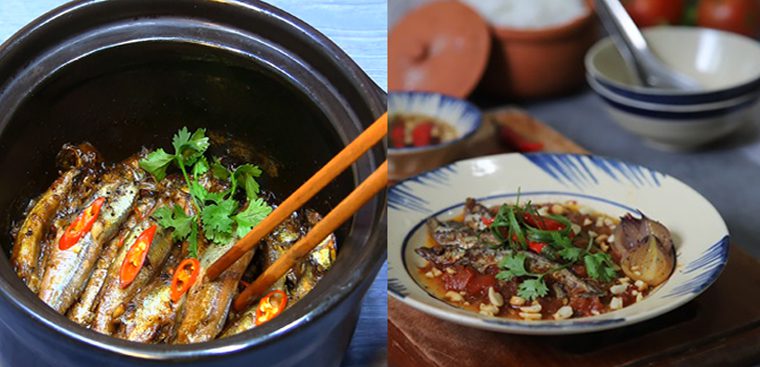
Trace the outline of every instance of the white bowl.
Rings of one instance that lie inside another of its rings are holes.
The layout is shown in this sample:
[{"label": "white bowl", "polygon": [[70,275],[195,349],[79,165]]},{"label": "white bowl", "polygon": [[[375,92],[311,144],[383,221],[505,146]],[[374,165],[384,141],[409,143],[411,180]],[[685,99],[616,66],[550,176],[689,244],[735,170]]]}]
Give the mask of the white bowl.
[{"label": "white bowl", "polygon": [[478,108],[466,101],[441,94],[425,92],[391,92],[388,96],[388,110],[391,117],[396,114],[416,114],[428,116],[449,124],[457,131],[457,138],[451,141],[422,147],[394,148],[389,145],[388,151],[389,165],[389,179],[394,180],[400,180],[408,177],[449,163],[459,157],[466,146],[468,140],[480,127],[482,123],[482,115]]},{"label": "white bowl", "polygon": [[[506,154],[461,161],[406,180],[390,188],[388,198],[389,221],[388,232],[389,294],[408,305],[438,318],[467,326],[507,333],[530,334],[574,334],[621,327],[652,318],[679,307],[701,293],[717,279],[727,260],[729,239],[726,225],[714,207],[697,192],[673,177],[632,164],[595,156],[541,153],[537,154]],[[676,269],[669,279],[641,301],[622,309],[596,316],[558,321],[525,321],[491,317],[457,308],[430,295],[417,280],[415,248],[424,246],[427,233],[424,223],[432,216],[444,219],[460,215],[466,197],[474,197],[488,204],[496,204],[515,199],[519,189],[521,198],[542,202],[577,200],[580,204],[611,215],[640,211],[666,225],[672,232],[676,249]]]},{"label": "white bowl", "polygon": [[614,120],[625,129],[646,139],[650,145],[663,150],[688,150],[697,148],[732,133],[751,120],[757,114],[758,94],[746,95],[718,102],[693,105],[664,105],[633,100],[615,94],[591,78],[588,78],[589,85],[605,103],[605,108]]},{"label": "white bowl", "polygon": [[760,45],[757,41],[735,34],[705,28],[661,26],[644,30],[644,34],[652,48],[665,64],[680,72],[693,77],[703,85],[704,89],[697,91],[684,91],[650,88],[634,85],[629,70],[609,37],[599,41],[586,55],[587,79],[593,90],[603,99],[611,116],[624,128],[645,138],[657,147],[672,150],[693,149],[730,134],[751,119],[760,91],[760,63],[748,62],[748,60],[760,60]]},{"label": "white bowl", "polygon": [[712,29],[693,27],[660,26],[643,30],[643,34],[656,55],[668,66],[697,80],[705,88],[695,91],[672,90],[644,87],[636,84],[631,76],[630,71],[609,37],[600,40],[588,51],[585,61],[587,71],[595,80],[616,93],[639,101],[666,104],[699,104],[734,98],[749,93],[756,92],[760,83],[760,64],[751,60],[760,60],[760,44],[755,40],[736,34]]}]

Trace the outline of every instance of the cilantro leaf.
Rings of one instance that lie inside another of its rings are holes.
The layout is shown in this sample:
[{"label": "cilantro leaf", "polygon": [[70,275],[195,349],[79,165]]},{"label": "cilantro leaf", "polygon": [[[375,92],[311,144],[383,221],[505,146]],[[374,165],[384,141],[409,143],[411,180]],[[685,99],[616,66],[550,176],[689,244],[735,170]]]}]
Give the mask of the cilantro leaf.
[{"label": "cilantro leaf", "polygon": [[188,188],[190,194],[196,198],[200,203],[205,203],[207,199],[209,193],[203,185],[196,181],[191,181]]},{"label": "cilantro leaf", "polygon": [[575,262],[578,261],[580,256],[582,252],[582,249],[572,246],[570,247],[566,247],[562,249],[557,252],[559,256],[566,260],[571,262]]},{"label": "cilantro leaf", "polygon": [[201,220],[203,224],[204,232],[206,238],[218,244],[224,244],[228,242],[232,239],[234,221],[231,217],[238,205],[236,201],[232,199],[225,199],[217,203],[206,206],[201,210]]},{"label": "cilantro leaf", "polygon": [[518,296],[527,300],[534,300],[534,299],[546,296],[548,293],[548,288],[542,278],[543,277],[539,277],[534,279],[529,279],[522,281],[518,287]]},{"label": "cilantro leaf", "polygon": [[170,209],[167,205],[157,209],[153,214],[153,216],[159,224],[164,228],[174,228],[173,237],[176,240],[184,240],[191,232],[191,224],[194,223],[194,217],[187,215],[183,209],[178,205],[174,205],[174,207]]},{"label": "cilantro leaf", "polygon": [[217,157],[214,157],[210,167],[212,173],[215,178],[223,180],[227,180],[231,174],[229,170],[225,166],[221,164],[221,160]]},{"label": "cilantro leaf", "polygon": [[139,166],[152,175],[153,175],[156,181],[161,181],[166,175],[166,171],[169,166],[176,157],[167,153],[162,149],[158,149],[148,154],[145,158],[144,158],[139,161]]},{"label": "cilantro leaf", "polygon": [[[525,263],[526,255],[523,253],[518,253],[516,254],[506,255],[499,263],[499,267],[507,271],[514,277],[518,277],[527,275],[531,274],[525,269]],[[506,278],[506,275],[502,276]]]},{"label": "cilantro leaf", "polygon": [[194,178],[197,180],[200,176],[209,171],[209,165],[205,157],[201,156],[194,165],[192,171]]},{"label": "cilantro leaf", "polygon": [[509,281],[514,278],[514,277],[513,273],[507,270],[503,270],[505,271],[501,271],[495,275],[495,278],[499,280],[508,281]]},{"label": "cilantro leaf", "polygon": [[183,127],[173,136],[172,144],[175,150],[175,154],[182,164],[189,167],[197,161],[204,153],[210,145],[209,140],[205,135],[206,130],[202,128],[198,129],[191,135],[187,127]]},{"label": "cilantro leaf", "polygon": [[589,254],[584,255],[584,262],[588,275],[594,279],[603,281],[605,282],[613,280],[617,274],[616,266],[608,254],[602,253]]},{"label": "cilantro leaf", "polygon": [[244,236],[254,227],[260,223],[264,218],[272,212],[272,208],[261,198],[249,202],[248,206],[241,212],[234,216],[234,219],[237,224],[237,235],[242,238]]},{"label": "cilantro leaf", "polygon": [[239,184],[245,189],[248,200],[253,200],[258,197],[259,189],[259,185],[254,178],[260,177],[262,172],[259,167],[251,164],[243,164],[235,169],[234,173],[230,176],[231,184],[231,191],[233,195],[236,191]]}]

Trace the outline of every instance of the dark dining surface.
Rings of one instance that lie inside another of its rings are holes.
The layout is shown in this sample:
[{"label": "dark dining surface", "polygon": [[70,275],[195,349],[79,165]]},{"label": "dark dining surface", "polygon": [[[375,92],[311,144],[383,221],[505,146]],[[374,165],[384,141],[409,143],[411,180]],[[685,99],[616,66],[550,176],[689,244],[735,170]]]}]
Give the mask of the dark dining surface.
[{"label": "dark dining surface", "polygon": [[[351,56],[382,90],[386,88],[387,73],[386,56],[387,20],[387,2],[383,0],[366,0],[360,1],[338,0],[313,0],[306,3],[299,0],[269,0],[268,3],[281,8],[300,18],[325,34]],[[384,265],[373,283],[364,300],[358,325],[342,365],[349,366],[386,365],[387,318],[386,287],[387,279],[387,266]],[[30,21],[65,2],[61,0],[1,0],[0,5],[0,43],[4,41]]]}]

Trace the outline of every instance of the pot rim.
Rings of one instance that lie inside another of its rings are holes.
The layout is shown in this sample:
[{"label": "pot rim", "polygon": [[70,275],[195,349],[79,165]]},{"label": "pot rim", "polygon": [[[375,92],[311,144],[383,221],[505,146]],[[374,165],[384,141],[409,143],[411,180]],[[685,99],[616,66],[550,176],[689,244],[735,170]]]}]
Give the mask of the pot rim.
[{"label": "pot rim", "polygon": [[[251,331],[227,338],[189,345],[153,345],[126,341],[97,333],[81,327],[58,322],[56,319],[67,319],[42,303],[37,297],[14,286],[11,282],[20,280],[0,277],[0,298],[5,299],[19,311],[51,331],[55,332],[75,341],[110,353],[148,360],[196,360],[214,357],[219,355],[238,352],[274,343],[297,331],[298,327],[322,318],[348,298],[362,283],[359,277],[365,273],[374,276],[385,258],[384,227],[387,215],[383,204],[385,196],[384,191],[370,203],[374,202],[373,210],[368,216],[374,220],[363,235],[365,243],[376,244],[374,251],[370,251],[357,262],[364,265],[362,271],[353,271],[341,284],[336,291],[305,313],[282,325],[273,322],[258,328],[261,335],[250,335]],[[372,114],[379,115],[384,111],[383,104],[384,94],[350,57],[324,35],[291,14],[260,1],[252,0],[223,0],[221,6],[233,6],[242,13],[263,16],[293,31],[297,36],[305,39],[319,49],[320,55],[336,65],[341,65],[340,72],[355,84],[356,92]],[[47,32],[54,24],[72,22],[68,18],[93,7],[103,6],[104,0],[80,0],[67,3],[48,12],[29,23],[0,46],[0,62],[24,46],[34,34]],[[371,161],[374,168],[379,165],[377,157]],[[129,1],[108,1],[123,4]],[[378,255],[373,258],[369,255]]]}]

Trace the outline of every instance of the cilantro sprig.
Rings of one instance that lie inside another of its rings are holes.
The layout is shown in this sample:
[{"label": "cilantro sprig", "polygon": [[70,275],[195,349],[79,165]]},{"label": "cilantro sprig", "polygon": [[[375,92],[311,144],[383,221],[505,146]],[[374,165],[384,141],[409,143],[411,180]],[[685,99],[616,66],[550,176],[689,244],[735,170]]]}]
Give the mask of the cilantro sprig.
[{"label": "cilantro sprig", "polygon": [[[490,227],[497,239],[512,249],[513,253],[506,256],[499,263],[500,272],[496,275],[497,279],[508,281],[519,277],[518,296],[530,300],[545,296],[549,292],[544,279],[545,275],[581,262],[585,265],[588,276],[598,281],[607,282],[612,280],[617,276],[619,268],[607,253],[592,250],[594,238],[590,238],[586,248],[577,247],[573,243],[572,223],[565,217],[557,215],[539,215],[535,206],[530,202],[520,206],[519,197],[515,204],[505,204],[500,207]],[[528,249],[540,248],[540,254],[558,263],[558,266],[543,273],[531,273],[525,269],[526,254],[521,252]],[[547,222],[552,222],[556,228],[552,230],[548,228]],[[541,246],[533,246],[538,242]]]},{"label": "cilantro sprig", "polygon": [[543,279],[546,273],[532,273],[526,270],[525,265],[526,253],[517,253],[506,255],[499,263],[499,267],[503,270],[496,274],[496,279],[508,281],[516,277],[527,278],[522,280],[518,286],[518,296],[528,300],[532,300],[548,295],[548,288]]},{"label": "cilantro sprig", "polygon": [[[198,239],[200,232],[208,240],[216,244],[226,244],[235,236],[242,237],[271,213],[272,209],[259,195],[260,187],[256,180],[262,173],[260,168],[251,164],[243,164],[231,171],[221,163],[220,159],[215,156],[210,163],[204,155],[211,144],[205,134],[205,129],[198,129],[192,133],[184,126],[173,136],[172,145],[174,149],[173,155],[161,149],[151,152],[139,162],[140,167],[149,173],[159,182],[165,178],[170,167],[175,166],[182,174],[193,202],[194,214],[190,215],[178,205],[161,207],[154,212],[153,217],[161,227],[173,229],[173,239],[180,241],[189,241],[189,257],[197,257]],[[200,183],[200,178],[210,171],[215,178],[229,182],[230,189],[220,192],[211,192]],[[238,212],[240,205],[234,197],[239,188],[244,191],[248,205]]]}]

